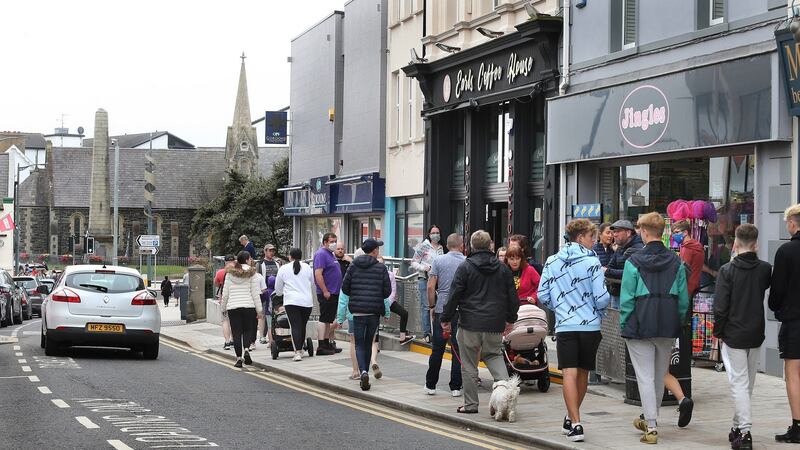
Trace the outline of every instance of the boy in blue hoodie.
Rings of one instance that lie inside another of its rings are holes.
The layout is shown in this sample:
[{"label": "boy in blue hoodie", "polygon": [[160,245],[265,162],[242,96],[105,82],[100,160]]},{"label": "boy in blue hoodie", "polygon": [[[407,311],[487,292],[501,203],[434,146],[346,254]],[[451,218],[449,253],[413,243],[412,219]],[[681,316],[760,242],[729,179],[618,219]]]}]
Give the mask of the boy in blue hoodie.
[{"label": "boy in blue hoodie", "polygon": [[569,241],[557,254],[549,257],[544,267],[538,290],[538,298],[541,304],[555,312],[558,364],[563,376],[563,394],[568,413],[562,425],[562,433],[573,442],[584,441],[584,432],[580,420],[580,407],[588,389],[588,373],[595,369],[596,353],[602,337],[600,331],[602,317],[610,301],[601,264],[592,248],[595,242],[596,225],[585,219],[578,219],[570,222],[566,228]]}]

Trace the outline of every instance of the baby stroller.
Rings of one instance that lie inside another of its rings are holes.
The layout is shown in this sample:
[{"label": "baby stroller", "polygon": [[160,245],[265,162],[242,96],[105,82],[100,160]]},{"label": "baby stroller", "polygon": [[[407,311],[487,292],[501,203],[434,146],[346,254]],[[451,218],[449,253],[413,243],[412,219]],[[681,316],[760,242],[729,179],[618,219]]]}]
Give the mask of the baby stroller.
[{"label": "baby stroller", "polygon": [[[286,313],[283,307],[283,297],[273,293],[270,300],[271,306],[271,312],[270,316],[271,324],[271,334],[270,347],[272,359],[276,361],[280,352],[294,352],[294,348],[292,342],[290,322]],[[314,355],[313,340],[307,336],[306,343],[303,349],[307,351],[308,356],[313,357]]]},{"label": "baby stroller", "polygon": [[521,305],[518,312],[518,319],[503,337],[503,349],[507,368],[510,375],[516,374],[524,381],[530,382],[536,379],[538,388],[541,392],[547,392],[550,386],[550,380],[547,347],[545,340],[548,330],[547,314],[543,310],[533,305]]}]

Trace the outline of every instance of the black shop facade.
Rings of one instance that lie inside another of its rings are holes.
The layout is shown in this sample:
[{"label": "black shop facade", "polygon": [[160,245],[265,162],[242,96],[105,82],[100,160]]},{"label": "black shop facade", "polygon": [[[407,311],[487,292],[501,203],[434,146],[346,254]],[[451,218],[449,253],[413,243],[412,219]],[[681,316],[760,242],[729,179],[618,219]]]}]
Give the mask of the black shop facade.
[{"label": "black shop facade", "polygon": [[424,96],[423,115],[426,130],[424,207],[426,229],[432,224],[439,226],[445,234],[456,232],[466,236],[479,229],[489,231],[497,247],[506,244],[509,234],[523,234],[529,236],[535,259],[542,261],[557,249],[558,171],[545,165],[545,98],[556,95],[558,84],[558,44],[563,21],[558,17],[544,17],[518,25],[517,31],[435,61],[413,63],[403,69],[406,74],[418,80]]}]

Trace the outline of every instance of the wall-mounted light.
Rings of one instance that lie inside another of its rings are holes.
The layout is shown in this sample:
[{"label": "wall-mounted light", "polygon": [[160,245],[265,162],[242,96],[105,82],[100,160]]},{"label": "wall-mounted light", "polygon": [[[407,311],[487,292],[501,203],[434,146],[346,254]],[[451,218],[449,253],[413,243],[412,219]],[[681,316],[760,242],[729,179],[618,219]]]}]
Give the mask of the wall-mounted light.
[{"label": "wall-mounted light", "polygon": [[581,9],[585,7],[587,3],[587,0],[579,0],[575,3],[575,7],[579,9]]},{"label": "wall-mounted light", "polygon": [[462,50],[460,47],[451,46],[441,43],[435,43],[436,47],[443,51],[450,53],[455,53]]},{"label": "wall-mounted light", "polygon": [[504,35],[504,32],[490,30],[486,28],[482,27],[477,27],[477,31],[484,36],[493,39]]},{"label": "wall-mounted light", "polygon": [[419,57],[417,53],[415,48],[411,48],[410,50],[411,64],[426,63],[428,60],[424,58]]},{"label": "wall-mounted light", "polygon": [[800,42],[800,15],[795,7],[795,0],[793,0],[791,6],[792,13],[792,17],[789,23],[789,30],[793,35],[796,42]]}]

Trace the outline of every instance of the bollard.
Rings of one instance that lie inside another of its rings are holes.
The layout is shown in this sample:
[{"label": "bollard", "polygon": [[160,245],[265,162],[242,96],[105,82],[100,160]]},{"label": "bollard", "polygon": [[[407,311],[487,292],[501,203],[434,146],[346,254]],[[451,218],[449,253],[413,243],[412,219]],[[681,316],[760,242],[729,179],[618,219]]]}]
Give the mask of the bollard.
[{"label": "bollard", "polygon": [[193,302],[191,300],[186,302],[186,322],[189,323],[193,322],[197,320],[196,318],[195,309]]}]

